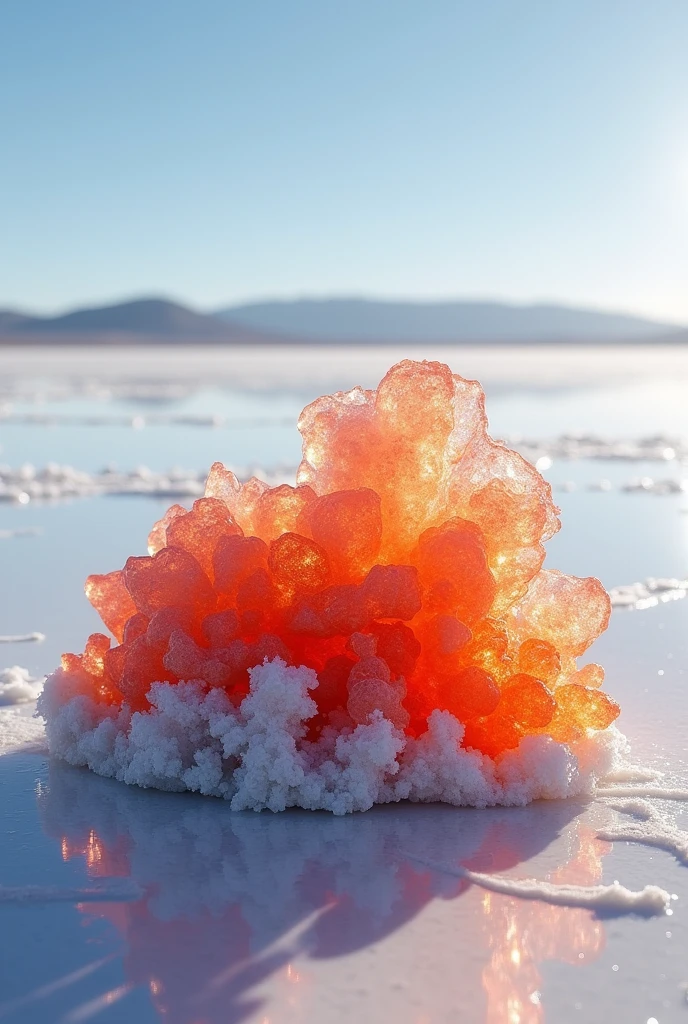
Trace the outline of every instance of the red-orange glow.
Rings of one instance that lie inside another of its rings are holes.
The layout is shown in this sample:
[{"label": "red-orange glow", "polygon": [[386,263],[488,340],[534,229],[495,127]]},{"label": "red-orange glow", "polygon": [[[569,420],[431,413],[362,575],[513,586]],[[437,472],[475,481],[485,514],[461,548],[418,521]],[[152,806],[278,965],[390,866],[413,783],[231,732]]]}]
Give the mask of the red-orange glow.
[{"label": "red-orange glow", "polygon": [[124,838],[118,837],[117,841],[106,845],[93,829],[90,829],[84,841],[78,843],[63,836],[61,842],[61,852],[62,858],[65,862],[77,857],[83,857],[90,877],[127,877],[129,873],[129,865]]},{"label": "red-orange glow", "polygon": [[[583,966],[598,957],[604,947],[604,925],[587,910],[565,908],[486,893],[482,901],[485,928],[491,956],[481,975],[487,999],[485,1024],[543,1024],[545,1016],[540,990],[542,983],[539,965],[548,960],[560,960],[572,966]],[[602,857],[610,851],[611,845],[597,840],[594,830],[580,825],[576,828],[577,849],[572,859],[552,874],[549,879],[557,884],[595,885],[602,876]]]},{"label": "red-orange glow", "polygon": [[[253,986],[265,980],[272,970],[269,957],[265,962],[267,974],[261,973],[261,957],[252,944],[252,932],[240,904],[231,904],[218,913],[201,912],[168,920],[156,917],[149,895],[134,903],[78,904],[78,909],[85,919],[107,918],[126,941],[124,968],[128,987],[146,986],[158,1015],[177,1023],[234,1019],[230,1011],[243,1005]],[[475,996],[475,1021],[484,1024],[541,1024],[550,1019],[541,995],[543,963],[556,960],[572,967],[586,967],[602,953],[605,943],[605,925],[588,910],[563,907],[475,890],[478,900],[470,912],[473,931],[472,950],[484,965],[475,980],[484,994]],[[598,840],[594,829],[578,821],[566,835],[569,858],[547,877],[553,884],[596,885],[602,877],[603,859],[611,850],[611,844]],[[270,997],[276,1005],[300,1006],[303,1000],[304,1019],[311,1019],[306,1009],[319,984],[310,972],[306,956],[297,965],[290,961],[276,969]],[[382,880],[395,875],[401,886],[403,914],[392,921],[405,925],[433,899],[430,874],[405,863],[400,870],[391,862],[388,875],[381,873]],[[89,876],[97,875],[88,852],[93,846],[102,851],[101,863],[114,863],[125,837],[120,834],[112,847],[90,829],[81,842],[62,837],[62,848],[85,857]],[[347,911],[365,936],[365,915],[345,892],[337,897],[345,913],[339,925],[347,928]],[[488,835],[475,859],[498,850],[508,864],[513,853],[497,834]],[[338,904],[327,888],[327,868],[315,899],[320,909]],[[316,958],[328,955],[327,939],[316,931],[314,938]],[[200,1002],[199,995],[205,1000],[201,1016],[192,1016],[190,1008]],[[459,959],[457,970],[463,986],[470,980]],[[286,928],[293,924],[289,899],[286,912]],[[245,969],[255,955],[256,971]],[[466,891],[462,883],[449,899]],[[435,1019],[421,1012],[416,1021]]]},{"label": "red-orange glow", "polygon": [[188,512],[175,504],[150,532],[148,557],[130,557],[121,571],[88,578],[85,592],[119,643],[114,648],[102,633],[90,636],[83,656],[63,655],[63,667],[78,688],[109,702],[146,710],[148,689],[154,681],[194,680],[225,689],[236,705],[248,692],[249,668],[275,657],[316,670],[321,684],[312,694],[318,706],[309,738],[331,721],[339,726],[364,723],[375,708],[412,736],[423,731],[430,711],[445,708],[466,724],[466,744],[496,757],[530,733],[546,733],[563,742],[576,741],[589,729],[605,729],[619,714],[618,706],[598,688],[604,676],[598,666],[577,667],[576,660],[608,624],[609,602],[600,582],[542,570],[544,543],[560,527],[550,487],[529,463],[487,435],[482,389],[439,363],[405,361],[392,368],[375,391],[358,390],[317,399],[300,416],[304,456],[295,486],[270,487],[255,478],[242,485],[218,462],[212,468],[205,493]]}]

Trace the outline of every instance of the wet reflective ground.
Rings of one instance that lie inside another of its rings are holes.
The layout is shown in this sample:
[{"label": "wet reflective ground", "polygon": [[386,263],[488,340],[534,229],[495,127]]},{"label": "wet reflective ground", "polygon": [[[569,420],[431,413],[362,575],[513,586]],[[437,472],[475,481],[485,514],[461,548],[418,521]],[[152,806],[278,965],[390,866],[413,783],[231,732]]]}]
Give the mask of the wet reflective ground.
[{"label": "wet reflective ground", "polygon": [[[341,819],[298,811],[278,815],[230,814],[225,805],[210,799],[141,791],[33,756],[9,755],[0,761],[3,793],[7,793],[2,882],[16,897],[1,906],[3,934],[11,938],[4,951],[1,1017],[10,1021],[293,1021],[398,1019],[404,1021],[602,1021],[612,1007],[625,1020],[681,1020],[687,935],[682,897],[671,918],[604,920],[585,910],[567,909],[488,893],[426,863],[587,885],[617,877],[633,888],[655,880],[684,897],[683,871],[668,856],[637,848],[615,849],[596,838],[596,828],[611,816],[607,809],[570,802],[541,803],[524,809],[475,811],[438,806],[392,806]],[[40,901],[19,901],[22,888],[39,883],[47,889]],[[122,878],[133,883],[122,893]]]},{"label": "wet reflective ground", "polygon": [[[88,1021],[193,1024],[369,1021],[566,1024],[570,1021],[681,1022],[688,1019],[688,928],[686,871],[668,853],[596,839],[596,830],[614,818],[604,803],[553,802],[521,809],[480,811],[398,805],[339,820],[321,813],[231,814],[224,803],[199,797],[140,791],[50,761],[42,754],[10,753],[0,759],[0,1022]],[[1,635],[41,630],[43,644],[3,644],[0,667],[20,663],[36,674],[51,670],[63,650],[78,650],[98,620],[81,592],[85,575],[119,566],[129,554],[143,552],[148,528],[165,503],[138,496],[84,498],[56,504],[0,505]],[[291,421],[322,379],[266,390],[248,387],[245,366],[240,390],[230,378],[164,396],[166,414],[216,414],[224,425],[54,425],[0,421],[0,460],[13,466],[54,460],[94,472],[103,465],[204,468],[217,457],[236,465],[297,463],[300,439]],[[564,527],[549,545],[548,564],[579,575],[595,574],[609,587],[651,575],[688,575],[688,497],[587,490],[600,477],[614,484],[634,475],[688,476],[688,466],[555,461],[545,472],[554,485],[574,481],[577,489],[557,492]],[[640,612],[615,612],[610,629],[591,652],[607,669],[607,689],[622,705],[621,727],[632,740],[636,760],[667,772],[664,784],[687,785],[688,599]],[[630,437],[663,431],[688,436],[688,412],[680,360],[668,373],[567,384],[570,368],[549,367],[547,387],[526,390],[494,375],[487,402],[493,433],[549,437],[570,429]],[[585,884],[618,879],[631,889],[653,882],[678,895],[671,917],[603,919],[587,912],[488,893],[449,873],[457,864],[483,872]],[[48,383],[12,402],[12,414],[40,409],[58,416],[146,416],[160,411],[162,398],[103,392],[98,400],[75,387],[58,397],[49,395]],[[682,804],[659,804],[681,827],[688,827]],[[41,532],[13,537],[11,531],[28,527]]]}]

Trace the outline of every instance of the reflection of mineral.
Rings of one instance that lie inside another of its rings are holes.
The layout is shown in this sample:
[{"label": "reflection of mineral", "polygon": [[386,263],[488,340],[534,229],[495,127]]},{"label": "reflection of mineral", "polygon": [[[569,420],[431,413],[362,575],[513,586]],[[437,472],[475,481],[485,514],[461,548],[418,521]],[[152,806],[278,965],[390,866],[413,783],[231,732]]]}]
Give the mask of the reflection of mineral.
[{"label": "reflection of mineral", "polygon": [[250,668],[272,659],[314,670],[318,680],[307,738],[316,742],[327,726],[341,732],[367,722],[376,709],[399,730],[412,737],[422,734],[433,709],[448,711],[466,726],[464,744],[494,757],[517,746],[526,734],[544,734],[570,744],[591,730],[603,730],[618,716],[618,706],[599,689],[604,673],[598,665],[576,666],[576,660],[607,625],[610,602],[599,582],[542,569],[545,541],[560,527],[549,486],[529,463],[487,435],[482,390],[438,363],[405,361],[392,368],[375,391],[356,390],[319,399],[302,412],[303,456],[296,486],[269,487],[255,478],[242,485],[218,462],[210,472],[205,495],[189,511],[173,505],[149,535],[149,556],[129,558],[123,570],[87,579],[86,593],[119,643],[114,647],[102,633],[90,636],[83,655],[64,655],[62,681],[67,697],[86,693],[106,705],[148,711],[151,683],[189,681],[223,691],[236,708],[248,693]]},{"label": "reflection of mineral", "polygon": [[[545,1018],[541,995],[540,965],[547,960],[560,960],[573,966],[584,965],[599,955],[604,946],[604,926],[588,910],[563,908],[486,893],[482,899],[491,957],[482,974],[487,1000],[486,1024],[540,1024]],[[557,884],[595,885],[602,876],[602,858],[612,847],[598,840],[593,829],[578,824],[571,834],[575,851],[571,859],[551,874],[549,880]]]},{"label": "reflection of mineral", "polygon": [[[311,816],[297,812],[266,819],[253,815],[228,815],[223,804],[134,790],[53,763],[49,785],[40,797],[43,828],[61,844],[64,857],[83,856],[89,876],[130,875],[146,894],[135,904],[82,905],[81,913],[107,918],[124,938],[126,981],[147,987],[161,1016],[178,1024],[191,1020],[226,1022],[246,1019],[262,982],[271,976],[271,991],[281,984],[280,998],[309,999],[313,960],[344,956],[380,942],[408,924],[434,899],[459,900],[456,913],[471,922],[472,951],[478,958],[478,969],[467,970],[457,960],[461,1004],[474,1011],[472,1019],[490,1024],[510,1020],[499,1008],[524,1004],[521,1024],[534,1024],[539,1018],[529,996],[539,986],[539,962],[550,957],[576,963],[579,950],[589,955],[601,947],[601,925],[588,913],[486,894],[463,880],[422,867],[427,862],[505,872],[554,844],[561,833],[573,840],[574,856],[551,880],[590,884],[598,880],[601,868],[596,854],[605,850],[586,830],[569,829],[571,806],[558,802],[510,810],[486,810],[480,814],[437,806],[420,809],[403,805],[353,818],[319,817],[316,828]],[[298,969],[288,967],[296,955],[300,958]]]}]

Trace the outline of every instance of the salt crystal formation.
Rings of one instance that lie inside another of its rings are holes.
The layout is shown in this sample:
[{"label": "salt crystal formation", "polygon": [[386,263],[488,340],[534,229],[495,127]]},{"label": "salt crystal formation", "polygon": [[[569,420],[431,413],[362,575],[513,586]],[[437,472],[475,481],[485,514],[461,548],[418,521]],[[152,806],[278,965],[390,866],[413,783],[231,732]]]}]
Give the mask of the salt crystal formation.
[{"label": "salt crystal formation", "polygon": [[607,625],[611,603],[600,582],[542,569],[545,543],[560,527],[549,484],[521,456],[488,437],[482,388],[439,363],[403,361],[391,369],[375,391],[356,389],[317,399],[302,412],[303,458],[295,486],[270,487],[254,477],[243,485],[219,462],[210,470],[205,493],[189,510],[174,504],[149,533],[149,556],[129,558],[122,570],[88,578],[85,593],[118,643],[101,633],[89,637],[83,655],[65,654],[41,701],[53,753],[136,784],[214,793],[230,798],[234,807],[326,807],[341,813],[391,799],[443,799],[457,803],[522,803],[539,796],[561,796],[590,787],[598,769],[595,752],[615,745],[599,736],[620,713],[617,704],[601,690],[602,667],[576,662]]}]

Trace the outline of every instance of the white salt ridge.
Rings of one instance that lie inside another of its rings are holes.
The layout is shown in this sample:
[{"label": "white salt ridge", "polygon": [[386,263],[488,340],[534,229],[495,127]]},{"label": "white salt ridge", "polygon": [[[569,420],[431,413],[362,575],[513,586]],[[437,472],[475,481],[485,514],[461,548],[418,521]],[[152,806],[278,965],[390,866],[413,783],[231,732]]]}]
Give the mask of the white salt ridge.
[{"label": "white salt ridge", "polygon": [[645,477],[636,477],[620,485],[620,491],[628,493],[645,493],[657,495],[674,495],[688,492],[688,479],[660,478]]},{"label": "white salt ridge", "polygon": [[90,374],[81,380],[76,375],[84,368],[74,363],[68,377],[60,381],[63,367],[57,367],[46,378],[36,378],[35,363],[33,368],[27,367],[27,379],[4,378],[0,383],[0,400],[6,403],[0,407],[0,416],[5,419],[14,415],[13,402],[46,404],[77,399],[95,399],[101,402],[114,401],[159,402],[180,401],[194,394],[201,384],[191,381],[168,382],[153,380],[111,380],[112,372],[119,373],[119,367],[112,365],[108,368],[110,372],[101,379],[94,379]]},{"label": "white salt ridge", "polygon": [[[632,478],[626,481],[615,484],[607,478],[598,479],[587,484],[584,488],[591,492],[610,493],[616,488],[622,493],[644,493],[662,496],[680,494],[688,492],[688,479],[663,478],[659,479],[645,476]],[[553,489],[566,493],[577,491],[580,485],[574,481],[569,480],[553,484]],[[535,463],[536,468],[542,472],[552,464],[548,459],[538,459]]]},{"label": "white salt ridge", "polygon": [[28,885],[16,887],[0,885],[0,904],[5,903],[102,902],[126,902],[140,900],[144,892],[137,884],[127,879],[102,879],[98,883],[84,887],[66,888],[54,886]]},{"label": "white salt ridge", "polygon": [[16,665],[0,671],[0,707],[28,703],[36,700],[43,688],[45,677],[32,677],[27,669]]},{"label": "white salt ridge", "polygon": [[30,643],[34,642],[39,643],[45,641],[45,634],[37,631],[23,634],[4,635],[0,635],[0,643]]},{"label": "white salt ridge", "polygon": [[[24,505],[34,502],[49,502],[102,495],[135,495],[157,498],[196,498],[204,495],[207,471],[188,471],[175,469],[162,473],[153,471],[144,466],[130,472],[122,472],[110,467],[95,474],[68,466],[49,463],[40,470],[30,464],[14,469],[8,466],[0,466],[0,502]],[[241,481],[254,475],[272,484],[293,481],[297,467],[278,465],[267,468],[257,466],[231,467]]]},{"label": "white salt ridge", "polygon": [[655,781],[663,777],[663,773],[660,771],[639,766],[629,765],[623,765],[609,773],[601,782],[606,785],[615,783],[648,782]]},{"label": "white salt ridge", "polygon": [[548,440],[513,437],[506,439],[510,447],[514,447],[525,457],[534,463],[543,458],[566,460],[592,459],[613,460],[631,462],[635,461],[688,462],[688,445],[683,439],[661,435],[645,438],[604,438],[596,435],[574,434]]},{"label": "white salt ridge", "polygon": [[33,502],[55,501],[106,494],[142,494],[157,497],[197,497],[203,494],[203,476],[199,473],[173,472],[167,473],[155,473],[143,467],[130,473],[124,473],[106,469],[99,473],[91,473],[68,466],[51,463],[38,470],[31,463],[15,469],[7,466],[0,467],[0,501],[23,505]]},{"label": "white salt ridge", "polygon": [[569,884],[557,884],[529,879],[519,880],[467,871],[466,876],[470,881],[489,891],[521,898],[540,900],[556,906],[591,909],[606,916],[633,914],[650,917],[665,914],[670,905],[671,897],[667,891],[656,885],[647,885],[638,891],[630,890],[616,881],[610,885],[580,886]]},{"label": "white salt ridge", "polygon": [[[607,478],[598,479],[585,485],[585,489],[592,492],[609,493],[616,489],[623,493],[644,493],[662,496],[688,493],[688,479],[663,478],[657,479],[645,476],[632,478],[626,481],[615,484]],[[579,489],[581,485],[572,480],[568,480],[552,484],[555,490],[566,493],[571,493]],[[535,463],[536,468],[541,472],[550,467],[551,463],[548,459],[538,459]]]},{"label": "white salt ridge", "polygon": [[634,610],[644,610],[665,603],[685,598],[688,593],[688,579],[670,578],[656,578],[650,577],[644,581],[612,588],[609,592],[610,599],[613,607]]},{"label": "white salt ridge", "polygon": [[18,751],[36,753],[47,753],[47,746],[44,724],[42,720],[34,716],[34,704],[30,703],[4,707],[0,707],[0,756]]},{"label": "white salt ridge", "polygon": [[306,723],[317,711],[308,691],[317,686],[317,675],[306,667],[292,668],[277,659],[251,669],[251,691],[237,710],[222,689],[208,690],[199,683],[154,683],[150,690],[151,710],[145,714],[102,704],[78,690],[78,682],[60,669],[48,678],[37,708],[45,719],[49,752],[72,764],[88,766],[93,772],[135,785],[175,791],[189,790],[228,799],[232,810],[326,809],[336,814],[367,810],[374,804],[404,800],[447,803],[459,806],[522,806],[536,799],[554,799],[593,793],[596,781],[619,765],[627,741],[613,727],[570,749],[546,736],[526,736],[517,750],[505,752],[497,761],[461,746],[465,728],[448,712],[435,710],[429,718],[427,733],[417,739],[406,737],[377,711],[366,725],[340,731],[325,729],[317,743],[305,741]]},{"label": "white salt ridge", "polygon": [[176,425],[212,428],[226,427],[243,429],[262,426],[291,425],[292,421],[285,418],[261,417],[228,420],[224,415],[180,414],[170,414],[148,413],[144,415],[93,414],[79,415],[50,412],[44,413],[15,413],[10,409],[0,410],[0,421],[7,424],[55,427],[64,426],[97,427],[116,426],[140,429],[149,426],[167,426]]},{"label": "white salt ridge", "polygon": [[610,805],[613,809],[636,820],[629,821],[620,820],[613,825],[597,832],[598,837],[603,840],[632,842],[660,849],[672,853],[681,864],[688,865],[688,833],[676,827],[647,802],[639,800]]},{"label": "white salt ridge", "polygon": [[654,798],[675,801],[688,801],[688,789],[639,786],[615,786],[608,788],[598,788],[596,795],[603,798]]},{"label": "white salt ridge", "polygon": [[671,902],[671,896],[667,891],[655,885],[648,885],[639,891],[630,890],[617,882],[607,885],[582,886],[571,884],[558,884],[532,879],[515,879],[503,876],[480,873],[461,867],[449,867],[419,860],[417,862],[432,870],[467,880],[488,891],[524,899],[538,900],[557,906],[589,909],[605,916],[617,916],[632,914],[648,917],[665,914]]},{"label": "white salt ridge", "polygon": [[19,750],[41,752],[45,750],[44,722],[33,717],[33,705],[42,690],[45,679],[32,677],[27,669],[17,665],[0,670],[0,756]]}]

